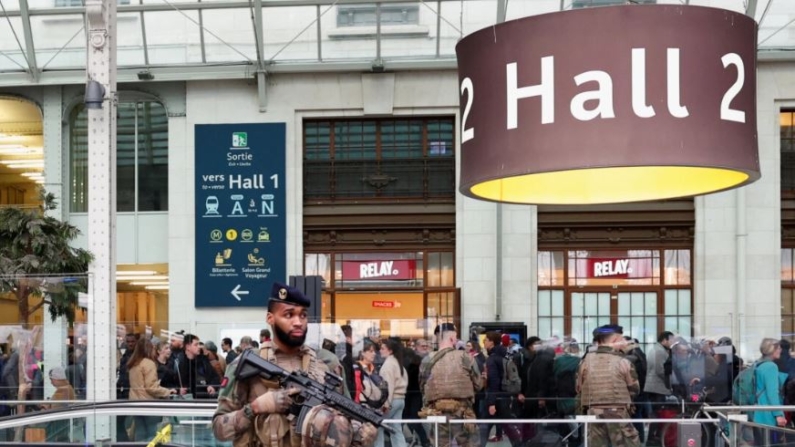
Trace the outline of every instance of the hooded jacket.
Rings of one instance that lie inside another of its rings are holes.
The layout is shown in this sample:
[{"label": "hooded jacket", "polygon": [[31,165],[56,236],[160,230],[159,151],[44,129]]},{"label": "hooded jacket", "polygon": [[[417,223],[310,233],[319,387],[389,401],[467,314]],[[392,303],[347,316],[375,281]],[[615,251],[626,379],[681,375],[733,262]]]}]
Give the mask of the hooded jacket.
[{"label": "hooded jacket", "polygon": [[490,350],[488,350],[488,356],[485,365],[487,373],[487,384],[485,392],[485,401],[487,407],[495,405],[497,399],[505,396],[501,389],[504,370],[503,361],[506,355],[506,348],[501,345],[496,345]]}]

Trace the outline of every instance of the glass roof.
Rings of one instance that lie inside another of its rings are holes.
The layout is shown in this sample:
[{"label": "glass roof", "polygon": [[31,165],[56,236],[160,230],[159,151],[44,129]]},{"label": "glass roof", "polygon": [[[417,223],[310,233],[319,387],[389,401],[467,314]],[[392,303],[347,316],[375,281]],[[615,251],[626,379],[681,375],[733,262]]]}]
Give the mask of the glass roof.
[{"label": "glass roof", "polygon": [[[385,65],[400,62],[422,68],[423,64],[454,67],[455,45],[461,37],[496,23],[499,4],[506,5],[506,20],[577,8],[622,4],[626,0],[382,0],[378,5],[360,0],[118,0],[118,70],[143,70],[167,67],[186,68],[183,79],[191,79],[190,71],[218,67],[243,67],[248,74],[260,67],[289,69],[299,65],[305,70],[323,70],[337,63],[371,63],[380,59]],[[53,73],[85,70],[86,37],[83,0],[0,0],[0,85],[10,85],[8,79],[28,79],[28,83],[41,82]],[[795,0],[757,0],[753,15],[759,24],[759,54],[784,54],[795,49]],[[744,13],[750,0],[635,0],[640,3],[683,4],[716,7]]]}]

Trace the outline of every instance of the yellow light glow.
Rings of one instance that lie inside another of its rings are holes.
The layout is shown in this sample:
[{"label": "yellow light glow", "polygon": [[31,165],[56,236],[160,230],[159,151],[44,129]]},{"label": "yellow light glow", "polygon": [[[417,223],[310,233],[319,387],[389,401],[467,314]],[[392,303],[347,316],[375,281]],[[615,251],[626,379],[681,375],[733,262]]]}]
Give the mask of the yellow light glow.
[{"label": "yellow light glow", "polygon": [[749,174],[728,169],[696,167],[649,166],[647,167],[622,167],[587,169],[524,175],[482,182],[471,187],[471,193],[483,199],[511,203],[540,204],[595,204],[636,202],[699,195],[719,191],[740,185],[749,178]]}]

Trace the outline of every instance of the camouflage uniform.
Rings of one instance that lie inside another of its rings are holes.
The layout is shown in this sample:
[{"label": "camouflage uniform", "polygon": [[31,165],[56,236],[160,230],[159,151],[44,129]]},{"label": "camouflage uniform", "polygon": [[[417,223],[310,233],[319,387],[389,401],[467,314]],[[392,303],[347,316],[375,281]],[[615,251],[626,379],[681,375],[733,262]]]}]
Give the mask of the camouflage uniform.
[{"label": "camouflage uniform", "polygon": [[[595,353],[587,356],[580,365],[577,387],[582,408],[588,415],[592,415],[599,419],[630,419],[629,410],[632,404],[632,399],[639,393],[640,387],[636,371],[630,362],[610,347],[600,346]],[[630,422],[623,424],[590,424],[588,428],[588,442],[590,447],[640,447],[640,440],[637,432]]]},{"label": "camouflage uniform", "polygon": [[[251,403],[262,394],[279,389],[279,383],[258,378],[236,383],[234,374],[240,355],[227,369],[224,381],[226,384],[219,394],[218,406],[213,418],[212,426],[216,438],[223,441],[233,440],[234,447],[301,447],[301,439],[294,434],[294,421],[289,420],[287,414],[259,414],[250,419],[244,413],[244,406]],[[289,372],[300,370],[307,371],[310,377],[323,384],[325,373],[325,365],[317,359],[315,351],[305,345],[301,347],[298,355],[282,353],[271,341],[261,344],[260,356]]]},{"label": "camouflage uniform", "polygon": [[[481,388],[481,378],[476,366],[469,355],[464,352],[449,348],[445,348],[434,354],[431,359],[422,363],[420,370],[420,388],[423,392],[423,408],[420,413],[420,417],[443,415],[450,419],[476,419],[473,407],[475,392]],[[449,447],[454,437],[459,447],[480,447],[477,425],[473,424],[439,424],[439,447]]]}]

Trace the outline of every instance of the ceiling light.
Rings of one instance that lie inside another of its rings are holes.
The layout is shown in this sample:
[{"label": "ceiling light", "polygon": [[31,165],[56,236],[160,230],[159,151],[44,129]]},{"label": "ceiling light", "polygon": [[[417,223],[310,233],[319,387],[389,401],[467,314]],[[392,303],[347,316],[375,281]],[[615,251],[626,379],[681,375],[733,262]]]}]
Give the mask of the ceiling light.
[{"label": "ceiling light", "polygon": [[24,162],[26,163],[10,164],[5,165],[10,168],[17,169],[39,168],[43,169],[43,162],[39,163],[35,162]]},{"label": "ceiling light", "polygon": [[169,290],[169,286],[165,285],[166,286],[160,285],[162,286],[146,286],[145,289],[150,290]]},{"label": "ceiling light", "polygon": [[118,276],[133,275],[154,275],[158,273],[157,271],[147,270],[138,270],[140,271],[131,270],[127,271],[123,270],[120,270],[116,272],[117,277]]},{"label": "ceiling light", "polygon": [[26,172],[21,174],[23,176],[31,178],[39,177],[43,177],[43,173],[39,172]]},{"label": "ceiling light", "polygon": [[169,281],[135,281],[130,283],[130,285],[137,286],[148,286],[165,285],[169,285]]},{"label": "ceiling light", "polygon": [[168,280],[168,276],[158,275],[152,276],[120,276],[122,277],[117,276],[116,279],[117,282],[122,281],[126,282],[131,281],[144,280],[142,281],[151,280]]}]

